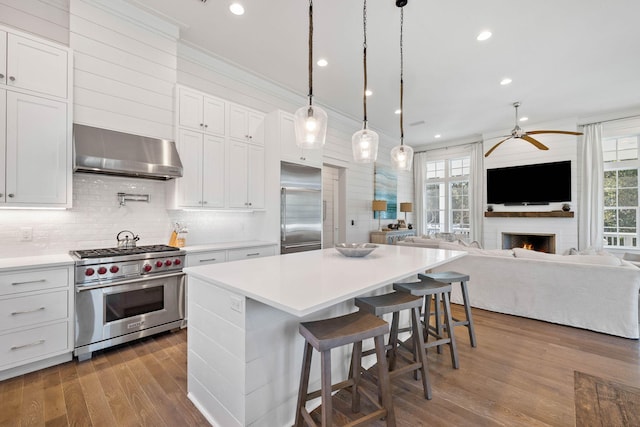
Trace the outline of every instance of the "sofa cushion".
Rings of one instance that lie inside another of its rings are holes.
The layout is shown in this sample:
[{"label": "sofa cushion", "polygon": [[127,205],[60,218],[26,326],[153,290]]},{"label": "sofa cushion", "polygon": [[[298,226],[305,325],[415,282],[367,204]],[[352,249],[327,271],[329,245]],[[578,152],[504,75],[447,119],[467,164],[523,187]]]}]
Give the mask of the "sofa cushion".
[{"label": "sofa cushion", "polygon": [[620,259],[614,256],[606,255],[566,255],[552,254],[519,248],[514,248],[513,250],[515,258],[532,259],[545,260],[557,262],[575,263],[579,263],[599,265],[619,266],[623,264]]},{"label": "sofa cushion", "polygon": [[458,243],[452,242],[440,242],[439,247],[440,249],[455,250],[462,250],[467,252],[471,254],[480,255],[500,256],[507,257],[513,257],[513,251],[509,249],[500,249],[490,250],[478,248],[472,246],[468,246],[462,245]]}]

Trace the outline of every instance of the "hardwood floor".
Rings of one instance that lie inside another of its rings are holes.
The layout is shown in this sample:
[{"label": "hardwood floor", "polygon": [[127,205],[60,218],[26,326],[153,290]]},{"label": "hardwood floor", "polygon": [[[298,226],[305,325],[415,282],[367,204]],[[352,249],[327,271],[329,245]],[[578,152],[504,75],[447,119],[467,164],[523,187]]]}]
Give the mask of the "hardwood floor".
[{"label": "hardwood floor", "polygon": [[[456,328],[461,369],[453,370],[447,349],[440,356],[434,351],[429,352],[429,368],[434,398],[430,401],[423,399],[420,381],[414,381],[410,374],[394,380],[393,391],[398,426],[576,426],[576,371],[622,386],[625,392],[640,387],[640,342],[632,340],[511,316],[473,309],[479,347],[471,349],[465,329]],[[96,354],[91,360],[83,363],[71,362],[19,377],[0,382],[0,426],[194,426],[209,425],[186,397],[186,331],[159,335]],[[349,418],[348,399],[339,395],[334,406]],[[461,315],[461,306],[454,306],[454,314]],[[581,400],[580,406],[590,405]],[[607,425],[594,422],[588,425]],[[372,425],[386,425],[381,421]]]}]

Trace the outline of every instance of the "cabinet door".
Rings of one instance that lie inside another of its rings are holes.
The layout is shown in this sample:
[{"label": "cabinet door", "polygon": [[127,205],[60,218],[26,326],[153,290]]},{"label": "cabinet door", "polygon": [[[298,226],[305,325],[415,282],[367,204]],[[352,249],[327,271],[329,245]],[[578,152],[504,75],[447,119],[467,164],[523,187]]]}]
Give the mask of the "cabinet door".
[{"label": "cabinet door", "polygon": [[5,182],[6,148],[6,91],[1,89],[0,90],[0,203],[4,203],[6,201]]},{"label": "cabinet door", "polygon": [[225,135],[225,102],[220,99],[205,96],[203,102],[203,113],[204,131],[209,134],[221,135]]},{"label": "cabinet door", "polygon": [[229,146],[229,162],[228,175],[228,199],[230,208],[248,208],[247,204],[248,172],[248,144],[240,141],[231,140]]},{"label": "cabinet door", "polygon": [[7,49],[6,45],[7,37],[7,33],[4,31],[0,31],[0,84],[6,84],[7,80],[6,77],[7,66],[6,59]]},{"label": "cabinet door", "polygon": [[241,106],[234,104],[229,104],[229,115],[228,119],[229,125],[228,132],[229,136],[233,138],[238,139],[245,141],[248,139],[248,117],[249,111],[245,108]]},{"label": "cabinet door", "polygon": [[265,151],[263,146],[258,146],[249,144],[248,149],[248,156],[247,160],[248,166],[247,189],[248,196],[247,197],[248,207],[255,209],[263,209],[265,206]]},{"label": "cabinet door", "polygon": [[67,203],[67,181],[70,177],[68,172],[70,150],[67,133],[67,103],[9,91],[7,95],[7,110],[6,191],[8,204],[63,205]]},{"label": "cabinet door", "polygon": [[202,186],[203,192],[203,207],[214,208],[219,208],[224,207],[225,183],[225,140],[221,137],[209,135],[205,135],[203,145],[203,164],[202,168],[203,174],[203,182]]},{"label": "cabinet door", "polygon": [[203,95],[193,91],[184,88],[180,88],[178,98],[178,125],[181,127],[185,127],[194,130],[204,131],[203,108]]},{"label": "cabinet door", "polygon": [[249,141],[254,144],[264,145],[264,120],[265,116],[261,113],[249,111],[247,118],[248,122],[247,124],[248,128]]},{"label": "cabinet door", "polygon": [[203,134],[184,129],[179,129],[178,136],[178,149],[181,161],[183,165],[183,177],[177,178],[178,192],[178,205],[184,207],[200,207],[202,204],[202,178],[203,174],[202,169],[203,161],[202,157],[203,147]]},{"label": "cabinet door", "polygon": [[7,82],[9,86],[36,91],[42,93],[67,99],[68,89],[68,52],[63,49],[9,33],[7,37]]}]

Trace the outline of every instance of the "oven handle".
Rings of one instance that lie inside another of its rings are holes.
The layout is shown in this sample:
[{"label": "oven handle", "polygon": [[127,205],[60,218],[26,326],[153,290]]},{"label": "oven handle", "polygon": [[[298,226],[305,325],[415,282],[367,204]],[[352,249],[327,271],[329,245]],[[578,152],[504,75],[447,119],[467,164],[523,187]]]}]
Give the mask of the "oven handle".
[{"label": "oven handle", "polygon": [[125,285],[143,282],[145,282],[156,279],[161,279],[182,276],[186,275],[186,273],[180,272],[175,273],[160,275],[149,277],[143,277],[143,278],[127,280],[118,282],[112,282],[108,284],[100,284],[88,286],[76,287],[76,293],[97,289]]}]

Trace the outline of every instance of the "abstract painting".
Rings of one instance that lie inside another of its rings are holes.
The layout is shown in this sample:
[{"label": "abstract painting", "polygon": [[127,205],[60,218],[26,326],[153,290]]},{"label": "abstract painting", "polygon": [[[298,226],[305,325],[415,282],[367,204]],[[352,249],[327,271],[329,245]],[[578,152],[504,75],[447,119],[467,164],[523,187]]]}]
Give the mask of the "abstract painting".
[{"label": "abstract painting", "polygon": [[[397,174],[392,168],[376,164],[374,174],[374,198],[377,200],[387,200],[387,210],[380,212],[381,216],[380,219],[397,219]],[[378,212],[374,212],[374,219],[378,219]]]}]

